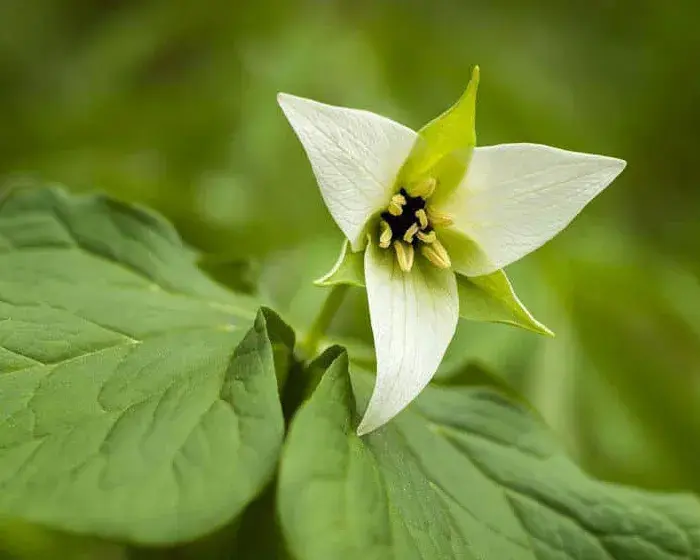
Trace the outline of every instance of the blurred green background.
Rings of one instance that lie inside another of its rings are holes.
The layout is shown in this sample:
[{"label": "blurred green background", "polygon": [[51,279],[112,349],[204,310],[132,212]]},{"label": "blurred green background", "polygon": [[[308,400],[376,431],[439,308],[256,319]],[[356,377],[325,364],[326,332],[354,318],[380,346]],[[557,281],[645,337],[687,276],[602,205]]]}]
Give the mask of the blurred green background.
[{"label": "blurred green background", "polygon": [[[157,208],[175,222],[186,241],[204,252],[203,266],[221,280],[239,286],[259,278],[263,296],[302,332],[325,294],[309,282],[333,263],[342,239],[323,206],[303,151],[277,106],[274,94],[284,91],[334,104],[371,109],[417,129],[459,97],[475,63],[483,69],[477,115],[479,143],[534,142],[625,158],[629,167],[560,237],[508,270],[522,300],[559,336],[551,340],[503,326],[462,323],[440,374],[472,359],[504,376],[527,396],[584,468],[600,478],[651,488],[700,490],[700,191],[695,164],[700,146],[700,93],[698,13],[697,0],[595,0],[591,2],[448,1],[96,0],[0,0],[0,175],[11,180],[29,176],[62,183],[77,191],[100,190]],[[0,549],[15,558],[51,557],[58,541],[66,558],[123,557],[121,548],[105,544],[84,547],[79,539],[59,537],[26,526],[6,525],[0,531]],[[363,292],[356,291],[334,327],[334,338],[348,343],[358,359],[371,354]]]}]

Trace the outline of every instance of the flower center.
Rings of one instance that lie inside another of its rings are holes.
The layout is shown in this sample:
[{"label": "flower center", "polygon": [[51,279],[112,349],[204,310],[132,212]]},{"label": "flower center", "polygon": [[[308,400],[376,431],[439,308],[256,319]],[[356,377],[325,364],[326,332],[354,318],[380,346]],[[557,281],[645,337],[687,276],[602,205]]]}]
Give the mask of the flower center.
[{"label": "flower center", "polygon": [[[425,215],[426,200],[421,197],[416,197],[410,196],[403,187],[392,199],[390,208],[402,211],[397,215],[387,210],[381,214],[381,218],[389,225],[392,233],[391,241],[403,240],[407,233],[413,238],[419,229],[421,229],[421,223],[418,216]],[[424,222],[424,229],[428,226],[427,222]]]},{"label": "flower center", "polygon": [[392,198],[386,210],[380,216],[379,246],[386,249],[392,247],[395,252],[398,263],[401,269],[407,272],[411,270],[417,249],[431,263],[440,268],[450,268],[451,262],[444,246],[439,242],[433,226],[448,225],[451,221],[450,217],[431,210],[428,206],[428,200],[435,190],[436,183],[435,179],[429,178],[408,188],[402,188]]}]

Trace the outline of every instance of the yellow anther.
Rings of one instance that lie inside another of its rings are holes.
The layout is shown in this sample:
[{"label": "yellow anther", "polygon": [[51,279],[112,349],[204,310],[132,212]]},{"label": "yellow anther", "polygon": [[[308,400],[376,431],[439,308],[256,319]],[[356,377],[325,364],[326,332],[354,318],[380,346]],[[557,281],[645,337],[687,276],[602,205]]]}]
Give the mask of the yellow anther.
[{"label": "yellow anther", "polygon": [[407,192],[414,197],[420,197],[426,199],[430,197],[434,192],[436,187],[436,181],[433,177],[429,177],[420,181],[409,187]]},{"label": "yellow anther", "polygon": [[416,235],[418,239],[424,243],[430,244],[435,242],[436,240],[436,235],[435,231],[433,231],[427,232],[419,231]]},{"label": "yellow anther", "polygon": [[399,266],[404,272],[409,272],[413,265],[415,252],[413,246],[409,244],[406,244],[400,241],[394,241],[393,245]]},{"label": "yellow anther", "polygon": [[425,257],[434,265],[439,268],[444,269],[451,267],[451,261],[445,248],[438,240],[434,240],[433,243],[421,245],[421,254]]},{"label": "yellow anther", "polygon": [[390,214],[394,216],[398,216],[402,214],[403,210],[403,206],[406,204],[406,200],[404,196],[400,194],[397,194],[392,197],[387,210]]},{"label": "yellow anther", "polygon": [[434,226],[448,226],[453,224],[453,220],[451,216],[440,211],[433,209],[429,209],[427,213],[430,223]]},{"label": "yellow anther", "polygon": [[402,206],[406,204],[406,199],[401,193],[393,195],[391,200],[395,202],[397,204]]},{"label": "yellow anther", "polygon": [[379,246],[386,249],[391,245],[391,241],[393,234],[391,228],[387,222],[381,219],[380,224],[380,231]]},{"label": "yellow anther", "polygon": [[418,225],[417,223],[413,223],[406,231],[403,237],[403,240],[407,243],[412,243],[413,239],[414,236],[418,233],[419,229]]},{"label": "yellow anther", "polygon": [[427,228],[429,223],[427,215],[424,209],[420,209],[415,212],[415,215],[418,220],[420,224],[420,229],[424,229]]}]

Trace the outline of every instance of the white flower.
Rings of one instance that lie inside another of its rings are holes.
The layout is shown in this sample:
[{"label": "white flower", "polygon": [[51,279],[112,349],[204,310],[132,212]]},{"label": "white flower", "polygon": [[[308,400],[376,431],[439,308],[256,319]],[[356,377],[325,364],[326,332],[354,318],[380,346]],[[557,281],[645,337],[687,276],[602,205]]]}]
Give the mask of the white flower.
[{"label": "white flower", "polygon": [[501,269],[543,245],[560,231],[625,168],[624,160],[526,143],[475,148],[474,113],[478,75],[477,67],[466,91],[457,104],[418,132],[368,111],[336,107],[282,93],[277,99],[306,151],[328,209],[349,242],[352,253],[364,252],[364,272],[377,360],[376,386],[357,432],[363,434],[382,426],[407,406],[432,379],[458,324],[461,278],[494,275],[495,281],[517,300]]}]

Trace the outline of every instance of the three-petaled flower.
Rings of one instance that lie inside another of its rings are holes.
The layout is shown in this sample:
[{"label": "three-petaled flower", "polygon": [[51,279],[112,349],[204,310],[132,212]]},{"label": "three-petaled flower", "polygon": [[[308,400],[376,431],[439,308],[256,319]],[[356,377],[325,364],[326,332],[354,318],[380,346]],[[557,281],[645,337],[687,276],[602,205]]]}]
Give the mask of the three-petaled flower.
[{"label": "three-petaled flower", "polygon": [[349,242],[342,255],[363,253],[364,281],[367,291],[377,362],[377,376],[374,391],[357,433],[364,434],[384,425],[414,399],[434,375],[454,334],[460,312],[460,291],[465,277],[505,290],[520,305],[501,269],[540,247],[564,228],[600,192],[625,168],[625,162],[616,158],[573,152],[537,144],[506,144],[476,148],[475,105],[479,74],[477,66],[465,93],[455,105],[417,133],[401,124],[367,111],[336,107],[280,93],[278,101],[305,149],[329,211]]}]

